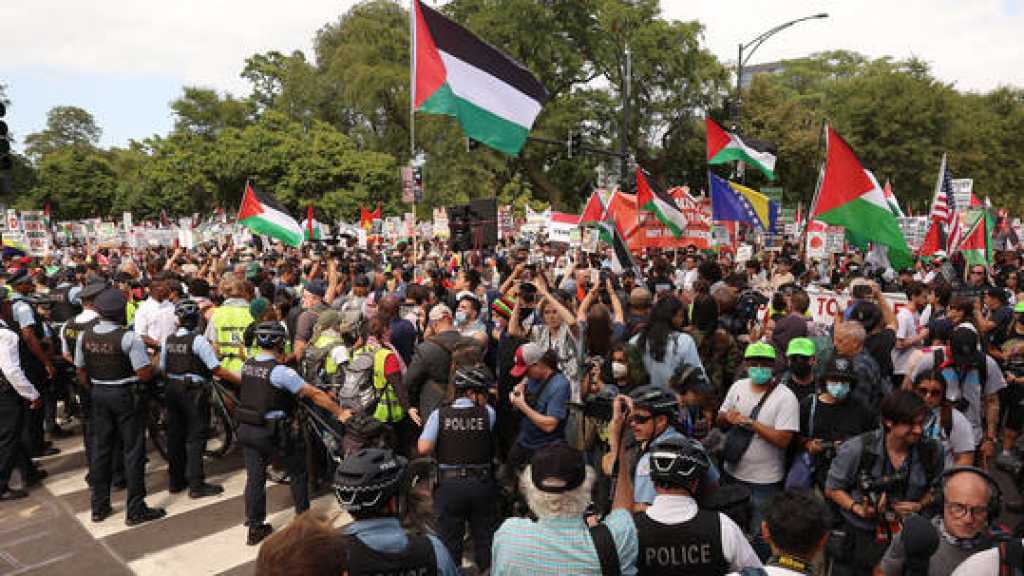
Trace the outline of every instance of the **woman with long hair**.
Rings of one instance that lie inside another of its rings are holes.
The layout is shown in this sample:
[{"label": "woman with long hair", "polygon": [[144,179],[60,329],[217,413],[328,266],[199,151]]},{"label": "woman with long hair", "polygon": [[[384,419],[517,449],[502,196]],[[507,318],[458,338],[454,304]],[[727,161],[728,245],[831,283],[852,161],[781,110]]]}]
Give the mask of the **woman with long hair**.
[{"label": "woman with long hair", "polygon": [[682,302],[672,295],[658,300],[651,311],[649,323],[643,331],[632,339],[630,343],[642,357],[643,367],[649,379],[649,384],[661,387],[668,387],[670,381],[680,366],[687,364],[704,370],[695,343],[691,336],[681,331],[685,321],[686,310]]}]

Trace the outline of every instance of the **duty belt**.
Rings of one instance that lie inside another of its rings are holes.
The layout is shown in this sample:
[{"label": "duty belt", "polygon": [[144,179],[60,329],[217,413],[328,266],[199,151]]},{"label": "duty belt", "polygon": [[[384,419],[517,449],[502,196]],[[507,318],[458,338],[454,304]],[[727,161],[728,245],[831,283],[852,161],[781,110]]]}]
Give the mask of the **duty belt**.
[{"label": "duty belt", "polygon": [[454,468],[439,468],[439,480],[451,479],[480,478],[485,479],[491,477],[491,470],[490,466],[462,466]]}]

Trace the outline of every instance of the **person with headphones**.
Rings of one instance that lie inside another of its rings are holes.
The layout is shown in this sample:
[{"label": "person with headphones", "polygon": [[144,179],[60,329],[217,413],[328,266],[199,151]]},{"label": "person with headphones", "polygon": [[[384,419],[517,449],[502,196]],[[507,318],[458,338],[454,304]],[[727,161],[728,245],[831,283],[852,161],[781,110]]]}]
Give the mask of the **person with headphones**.
[{"label": "person with headphones", "polygon": [[254,332],[254,339],[260,350],[255,356],[246,360],[241,366],[240,403],[235,412],[239,422],[238,439],[243,448],[247,477],[245,491],[246,524],[248,528],[247,545],[256,545],[272,532],[272,526],[266,523],[266,468],[272,456],[277,454],[283,457],[287,465],[292,495],[297,515],[309,508],[308,483],[304,444],[301,437],[294,433],[295,427],[291,417],[296,408],[295,397],[307,399],[334,415],[338,420],[344,422],[351,416],[351,412],[334,403],[325,392],[307,383],[292,369],[282,364],[287,333],[281,322],[268,321],[259,323]]},{"label": "person with headphones", "polygon": [[187,299],[179,302],[175,308],[178,324],[177,330],[166,338],[160,352],[160,368],[166,379],[165,400],[167,408],[167,437],[169,484],[169,493],[179,493],[187,488],[190,498],[213,496],[223,493],[223,486],[206,483],[203,468],[203,454],[206,443],[205,436],[209,423],[210,377],[216,377],[229,382],[236,386],[240,384],[239,375],[223,368],[209,340],[197,330],[200,318],[199,306],[194,300]]},{"label": "person with headphones", "polygon": [[498,524],[497,498],[498,492],[491,467],[495,441],[493,432],[496,416],[494,409],[487,404],[488,392],[495,384],[494,378],[483,365],[459,366],[451,380],[457,398],[449,405],[435,410],[428,417],[418,441],[418,451],[423,457],[433,453],[437,459],[439,472],[439,484],[434,494],[433,502],[439,525],[439,533],[453,558],[462,558],[465,532],[468,522],[474,546],[474,560],[479,571],[486,572],[490,566],[492,538]]},{"label": "person with headphones", "polygon": [[355,520],[343,528],[342,532],[348,556],[348,576],[380,574],[435,574],[439,576],[458,576],[460,572],[440,539],[433,535],[407,533],[402,527],[399,519],[400,491],[406,480],[407,460],[389,450],[374,448],[364,448],[342,460],[336,468],[333,487],[339,505]]},{"label": "person with headphones", "polygon": [[[920,560],[927,560],[927,576],[949,576],[969,557],[977,552],[991,548],[996,544],[996,538],[993,534],[992,525],[1000,513],[1002,497],[1000,488],[991,476],[982,469],[971,466],[959,466],[946,470],[940,477],[936,504],[943,512],[930,521],[938,537],[938,547],[931,555]],[[875,571],[875,576],[901,576],[907,573],[907,565],[913,554],[907,551],[916,547],[904,540],[914,539],[905,530],[894,537],[889,547]],[[972,574],[991,574],[994,572],[972,572]]]},{"label": "person with headphones", "polygon": [[698,441],[677,434],[655,443],[646,455],[650,463],[648,475],[656,493],[653,503],[643,511],[634,513],[633,518],[638,540],[637,572],[639,576],[654,576],[668,574],[706,575],[711,576],[761,566],[760,560],[747,540],[743,530],[725,514],[701,509],[695,498],[711,465],[708,455]]}]

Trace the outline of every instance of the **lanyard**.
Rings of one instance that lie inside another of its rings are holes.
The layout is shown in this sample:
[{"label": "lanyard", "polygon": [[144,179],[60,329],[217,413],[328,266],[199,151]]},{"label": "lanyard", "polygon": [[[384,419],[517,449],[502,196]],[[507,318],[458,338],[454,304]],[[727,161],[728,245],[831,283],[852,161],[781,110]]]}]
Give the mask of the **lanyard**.
[{"label": "lanyard", "polygon": [[768,564],[802,573],[809,576],[813,574],[811,563],[797,557],[785,554],[781,554],[769,559]]}]

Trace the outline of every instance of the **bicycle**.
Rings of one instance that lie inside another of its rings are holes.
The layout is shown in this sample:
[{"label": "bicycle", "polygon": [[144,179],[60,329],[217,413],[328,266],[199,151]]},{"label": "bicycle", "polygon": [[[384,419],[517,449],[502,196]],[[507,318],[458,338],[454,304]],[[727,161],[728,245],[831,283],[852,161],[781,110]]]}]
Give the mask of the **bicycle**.
[{"label": "bicycle", "polygon": [[[238,405],[238,398],[217,380],[211,380],[211,399],[209,403],[210,417],[207,433],[207,444],[203,454],[216,458],[223,458],[233,449],[237,423],[233,416],[234,407]],[[162,458],[167,462],[167,412],[164,397],[164,387],[163,382],[150,386],[145,394],[147,417],[147,430],[150,441]]]}]

